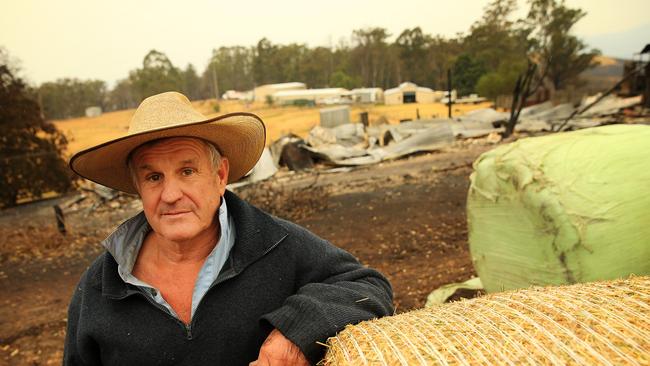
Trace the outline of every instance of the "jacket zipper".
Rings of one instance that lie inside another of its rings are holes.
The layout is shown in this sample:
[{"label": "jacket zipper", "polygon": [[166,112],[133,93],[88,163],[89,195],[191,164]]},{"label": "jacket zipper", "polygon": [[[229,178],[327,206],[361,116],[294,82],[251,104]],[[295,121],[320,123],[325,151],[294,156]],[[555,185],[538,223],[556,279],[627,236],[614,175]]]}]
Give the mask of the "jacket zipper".
[{"label": "jacket zipper", "polygon": [[211,284],[199,302],[194,313],[190,322],[191,323],[186,325],[186,330],[188,334],[189,339],[191,339],[191,330],[194,325],[195,318],[201,303],[203,302],[203,300],[214,287],[218,284],[236,276],[238,273],[234,272],[234,269],[233,272],[228,274],[228,275],[221,278],[218,277],[213,284]]},{"label": "jacket zipper", "polygon": [[[216,280],[212,283],[206,291],[204,295],[199,302],[196,308],[194,315],[193,315],[189,325],[186,326],[187,331],[190,338],[191,336],[191,329],[194,324],[194,320],[201,304],[203,300],[214,287],[219,284],[236,276],[240,272],[235,272],[233,268],[233,271],[222,277],[218,276]],[[274,244],[265,251],[258,259],[265,256],[267,254],[272,250],[281,242],[288,236],[285,235],[281,238]]]},{"label": "jacket zipper", "polygon": [[118,300],[124,299],[125,298],[132,294],[135,295],[142,296],[157,309],[165,314],[179,324],[180,324],[184,331],[188,340],[192,340],[193,338],[190,324],[186,324],[176,317],[169,313],[169,311],[161,305],[157,303],[152,299],[145,294],[140,291],[142,290],[131,290],[130,292],[123,296],[115,298]]}]

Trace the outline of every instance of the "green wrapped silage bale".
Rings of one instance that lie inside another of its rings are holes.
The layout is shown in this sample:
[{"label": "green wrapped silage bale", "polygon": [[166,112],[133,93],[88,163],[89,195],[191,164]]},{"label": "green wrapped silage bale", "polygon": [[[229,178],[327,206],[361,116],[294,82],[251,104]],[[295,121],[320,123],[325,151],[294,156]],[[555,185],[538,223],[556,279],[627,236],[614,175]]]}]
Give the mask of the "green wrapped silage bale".
[{"label": "green wrapped silage bale", "polygon": [[636,125],[613,125],[520,140],[484,153],[475,162],[468,196],[467,209],[470,251],[475,268],[488,293],[537,285],[557,285],[620,278],[629,274],[650,275],[650,126]]}]

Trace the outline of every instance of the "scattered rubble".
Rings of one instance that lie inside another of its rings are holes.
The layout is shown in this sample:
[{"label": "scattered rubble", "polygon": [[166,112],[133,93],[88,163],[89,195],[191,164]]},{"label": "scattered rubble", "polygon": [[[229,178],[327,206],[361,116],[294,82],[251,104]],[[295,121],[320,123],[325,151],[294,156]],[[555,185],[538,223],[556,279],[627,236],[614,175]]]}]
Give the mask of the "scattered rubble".
[{"label": "scattered rubble", "polygon": [[[347,108],[326,110],[327,122],[313,128],[305,139],[295,135],[286,135],[271,144],[270,149],[264,154],[270,154],[271,158],[262,158],[250,176],[237,186],[248,184],[268,178],[277,172],[277,167],[286,166],[292,171],[316,170],[319,162],[331,166],[348,167],[369,165],[404,157],[414,153],[436,151],[453,145],[454,141],[481,138],[487,138],[489,143],[494,144],[499,143],[510,114],[490,108],[476,110],[454,119],[446,119],[440,118],[405,121],[399,124],[380,123],[369,126],[362,123],[347,123],[350,119],[342,117],[339,122],[337,115],[347,116]],[[573,130],[623,122],[622,111],[641,103],[641,97],[622,98],[611,95],[604,97],[597,95],[585,99],[576,107],[570,104],[560,104],[554,106],[551,101],[523,108],[515,131],[520,134],[550,133],[558,129]]]}]

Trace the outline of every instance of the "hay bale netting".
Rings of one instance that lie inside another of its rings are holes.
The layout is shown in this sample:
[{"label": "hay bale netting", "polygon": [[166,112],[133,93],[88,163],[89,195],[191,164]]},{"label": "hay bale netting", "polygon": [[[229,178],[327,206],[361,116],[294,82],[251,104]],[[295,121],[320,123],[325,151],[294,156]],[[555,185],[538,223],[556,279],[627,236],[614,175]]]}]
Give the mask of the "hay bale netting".
[{"label": "hay bale netting", "polygon": [[523,139],[511,144],[501,146],[480,156],[475,163],[468,196],[467,209],[470,251],[475,268],[488,292],[527,287],[531,285],[566,284],[620,278],[630,274],[643,275],[650,274],[650,127],[639,125],[612,125],[573,132]]},{"label": "hay bale netting", "polygon": [[650,277],[636,277],[624,280],[556,287],[536,288],[491,294],[475,299],[445,304],[370,321],[347,327],[336,336],[328,340],[329,349],[322,364],[331,366],[358,365],[557,365],[648,365],[650,361],[650,322],[648,318],[650,311]]}]

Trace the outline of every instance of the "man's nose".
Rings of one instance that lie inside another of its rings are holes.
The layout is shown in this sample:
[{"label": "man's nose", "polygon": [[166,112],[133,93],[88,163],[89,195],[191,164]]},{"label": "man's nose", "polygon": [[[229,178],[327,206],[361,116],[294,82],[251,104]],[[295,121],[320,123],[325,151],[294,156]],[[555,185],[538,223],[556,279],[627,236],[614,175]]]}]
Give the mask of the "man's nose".
[{"label": "man's nose", "polygon": [[165,179],[163,189],[161,196],[161,201],[168,203],[173,203],[179,200],[183,195],[181,187],[178,181],[174,179]]}]

